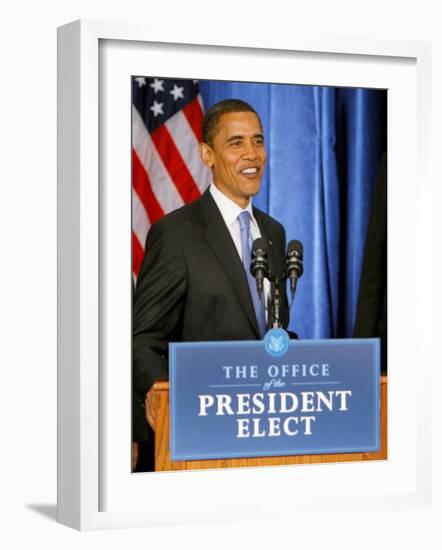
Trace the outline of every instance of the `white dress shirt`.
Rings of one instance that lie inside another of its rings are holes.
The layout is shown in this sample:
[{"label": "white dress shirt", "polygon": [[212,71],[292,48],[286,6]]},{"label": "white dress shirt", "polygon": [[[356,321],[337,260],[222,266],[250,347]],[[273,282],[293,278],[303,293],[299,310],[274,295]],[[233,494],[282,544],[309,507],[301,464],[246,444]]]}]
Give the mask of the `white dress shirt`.
[{"label": "white dress shirt", "polygon": [[[261,237],[261,233],[259,227],[253,214],[252,206],[252,202],[250,199],[246,209],[242,208],[224,194],[212,183],[209,190],[219,210],[230,233],[240,258],[242,262],[242,251],[240,230],[240,226],[238,218],[239,214],[244,211],[248,211],[251,217],[250,228],[251,235],[253,240]],[[270,290],[270,284],[268,279],[264,279],[264,298],[266,305]],[[267,318],[267,309],[266,311],[266,320]]]}]

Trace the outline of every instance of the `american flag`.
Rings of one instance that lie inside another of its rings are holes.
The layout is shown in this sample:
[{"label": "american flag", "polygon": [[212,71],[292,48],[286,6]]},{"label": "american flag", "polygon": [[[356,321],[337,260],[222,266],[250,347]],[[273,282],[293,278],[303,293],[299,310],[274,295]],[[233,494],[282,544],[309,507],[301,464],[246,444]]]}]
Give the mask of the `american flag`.
[{"label": "american flag", "polygon": [[182,80],[137,76],[132,78],[132,267],[134,280],[136,281],[144,254],[145,241],[150,226],[167,213],[199,197],[210,182],[211,176],[209,169],[200,160],[198,144],[201,140],[201,126],[203,115],[203,106],[198,84],[196,80]]}]

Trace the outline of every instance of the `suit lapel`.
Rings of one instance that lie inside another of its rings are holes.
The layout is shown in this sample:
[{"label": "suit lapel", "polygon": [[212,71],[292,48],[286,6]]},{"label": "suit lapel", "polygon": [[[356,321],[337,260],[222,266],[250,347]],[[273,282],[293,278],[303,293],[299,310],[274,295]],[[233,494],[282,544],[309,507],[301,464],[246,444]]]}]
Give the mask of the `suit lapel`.
[{"label": "suit lapel", "polygon": [[259,331],[248,284],[244,269],[232,238],[219,210],[208,189],[207,189],[200,200],[201,220],[205,226],[204,231],[204,235],[210,246],[213,252],[231,283],[233,290],[246,314],[257,336],[259,337]]},{"label": "suit lapel", "polygon": [[281,261],[276,247],[272,240],[272,235],[265,218],[260,212],[254,208],[254,215],[260,229],[261,236],[267,240],[269,244],[268,250],[269,270],[269,279],[271,280],[277,276],[280,277],[282,274],[274,272],[276,267],[280,265]]}]

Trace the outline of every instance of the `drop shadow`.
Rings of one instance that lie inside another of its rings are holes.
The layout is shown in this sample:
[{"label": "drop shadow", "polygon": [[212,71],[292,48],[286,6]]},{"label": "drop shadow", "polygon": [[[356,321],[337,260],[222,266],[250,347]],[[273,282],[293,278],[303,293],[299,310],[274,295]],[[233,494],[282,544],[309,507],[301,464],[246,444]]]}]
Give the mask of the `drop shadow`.
[{"label": "drop shadow", "polygon": [[54,504],[26,504],[25,506],[26,508],[35,512],[53,521],[57,521],[57,506]]}]

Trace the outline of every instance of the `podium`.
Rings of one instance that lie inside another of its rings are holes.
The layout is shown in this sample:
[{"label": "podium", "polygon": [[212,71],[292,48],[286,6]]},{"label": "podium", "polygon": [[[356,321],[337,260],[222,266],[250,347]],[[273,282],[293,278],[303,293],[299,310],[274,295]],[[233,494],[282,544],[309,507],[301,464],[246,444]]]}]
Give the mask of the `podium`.
[{"label": "podium", "polygon": [[165,381],[156,382],[147,394],[145,403],[147,420],[155,433],[155,471],[164,471],[248,467],[321,463],[378,460],[387,459],[387,376],[382,375],[380,385],[380,417],[381,447],[380,451],[363,453],[359,452],[353,453],[319,454],[306,455],[244,458],[177,461],[171,461],[169,444],[170,438],[169,395],[169,382]]}]

